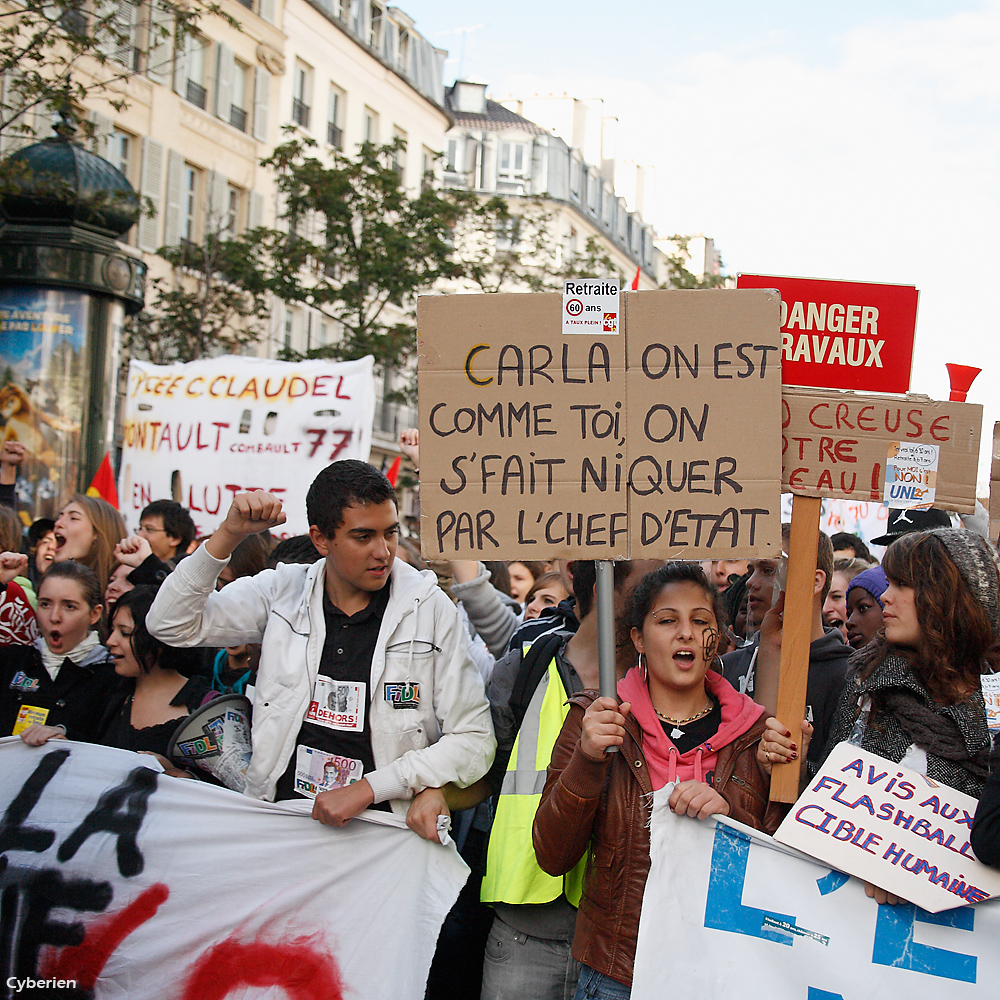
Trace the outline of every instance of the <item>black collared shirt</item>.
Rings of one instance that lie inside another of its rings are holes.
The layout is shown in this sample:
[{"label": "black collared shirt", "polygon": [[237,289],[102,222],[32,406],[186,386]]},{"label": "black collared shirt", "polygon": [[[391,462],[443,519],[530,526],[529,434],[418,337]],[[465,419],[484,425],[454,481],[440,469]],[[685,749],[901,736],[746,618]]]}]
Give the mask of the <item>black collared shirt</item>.
[{"label": "black collared shirt", "polygon": [[[358,780],[375,769],[370,732],[371,666],[390,592],[390,581],[378,591],[374,591],[366,607],[353,615],[347,615],[334,605],[324,591],[323,601],[326,635],[319,666],[319,673],[306,718],[302,723],[292,758],[276,786],[276,800],[315,796],[316,792]],[[386,803],[374,808],[388,808]]]}]

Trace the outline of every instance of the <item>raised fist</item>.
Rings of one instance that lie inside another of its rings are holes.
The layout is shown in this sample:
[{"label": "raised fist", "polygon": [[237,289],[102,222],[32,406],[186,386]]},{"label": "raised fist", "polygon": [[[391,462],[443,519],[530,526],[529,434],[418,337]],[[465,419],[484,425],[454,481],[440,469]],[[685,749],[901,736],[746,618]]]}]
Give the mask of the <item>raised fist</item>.
[{"label": "raised fist", "polygon": [[236,494],[221,528],[233,536],[248,536],[283,524],[287,519],[282,509],[282,501],[272,494],[262,491]]},{"label": "raised fist", "polygon": [[9,552],[2,552],[0,556],[0,584],[5,586],[16,578],[26,572],[28,564],[28,556],[19,553]]},{"label": "raised fist", "polygon": [[15,440],[9,439],[5,441],[0,449],[0,464],[5,464],[17,466],[23,461],[27,454],[25,446]]},{"label": "raised fist", "polygon": [[415,428],[408,428],[401,431],[399,437],[399,442],[400,448],[404,455],[409,459],[416,469],[419,469],[419,431]]},{"label": "raised fist", "polygon": [[119,563],[135,568],[141,565],[152,553],[151,547],[147,539],[137,535],[133,535],[121,540],[115,547],[114,554]]}]

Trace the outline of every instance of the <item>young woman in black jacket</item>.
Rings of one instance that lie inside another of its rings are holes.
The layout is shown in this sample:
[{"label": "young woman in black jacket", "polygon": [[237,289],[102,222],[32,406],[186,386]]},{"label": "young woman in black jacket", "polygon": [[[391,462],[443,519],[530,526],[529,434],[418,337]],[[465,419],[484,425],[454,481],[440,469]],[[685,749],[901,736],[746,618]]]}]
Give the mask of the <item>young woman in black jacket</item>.
[{"label": "young woman in black jacket", "polygon": [[52,564],[39,585],[36,613],[40,636],[32,645],[4,645],[0,659],[0,736],[17,735],[36,726],[55,727],[72,739],[92,741],[96,738],[98,723],[117,684],[110,654],[96,631],[103,611],[99,581],[93,571],[72,560]]}]

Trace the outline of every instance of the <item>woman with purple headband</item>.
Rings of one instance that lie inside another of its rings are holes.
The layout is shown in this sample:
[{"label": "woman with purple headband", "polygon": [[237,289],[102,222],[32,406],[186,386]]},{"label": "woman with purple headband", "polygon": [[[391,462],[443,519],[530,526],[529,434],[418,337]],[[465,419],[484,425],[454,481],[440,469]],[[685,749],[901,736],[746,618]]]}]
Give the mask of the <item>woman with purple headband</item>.
[{"label": "woman with purple headband", "polygon": [[883,626],[883,606],[882,595],[888,587],[888,579],[881,566],[875,566],[854,577],[848,585],[846,599],[848,616],[846,623],[848,643],[855,649],[861,649],[874,639]]}]

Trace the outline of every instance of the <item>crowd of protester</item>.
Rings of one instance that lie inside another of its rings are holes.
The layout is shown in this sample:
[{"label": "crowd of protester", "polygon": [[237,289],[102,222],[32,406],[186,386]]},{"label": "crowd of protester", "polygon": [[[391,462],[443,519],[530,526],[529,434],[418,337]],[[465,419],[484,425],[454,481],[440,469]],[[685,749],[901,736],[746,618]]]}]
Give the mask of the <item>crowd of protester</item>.
[{"label": "crowd of protester", "polygon": [[[787,524],[780,557],[706,562],[623,561],[614,565],[617,697],[599,696],[595,563],[560,560],[423,564],[417,535],[404,536],[392,487],[380,472],[360,462],[336,462],[317,477],[307,496],[309,535],[280,538],[281,502],[267,493],[239,494],[219,529],[199,539],[190,513],[174,500],[156,500],[141,511],[137,533],[129,536],[119,511],[100,498],[74,494],[55,518],[23,523],[11,484],[24,450],[8,441],[0,455],[0,733],[37,746],[54,739],[80,740],[154,754],[171,776],[206,778],[168,756],[171,738],[189,715],[222,694],[246,694],[253,706],[253,752],[244,792],[262,799],[313,798],[313,819],[339,826],[367,808],[394,811],[419,835],[438,840],[444,816],[473,874],[444,925],[426,991],[429,998],[628,997],[643,891],[650,863],[648,818],[652,791],[673,783],[669,808],[696,821],[721,814],[772,834],[787,808],[768,801],[772,767],[804,757],[804,782],[845,739],[981,800],[971,839],[979,860],[1000,867],[1000,773],[990,749],[1000,721],[988,717],[980,676],[993,671],[1000,620],[1000,582],[996,544],[939,510],[891,512],[880,563],[857,535],[820,533],[812,604],[805,719],[778,719],[776,712],[783,625]],[[417,434],[403,432],[404,452],[419,467]],[[324,723],[325,709],[354,718],[350,727]],[[899,901],[876,884],[866,892],[883,905]],[[326,760],[321,778],[305,777],[316,755]]]}]

